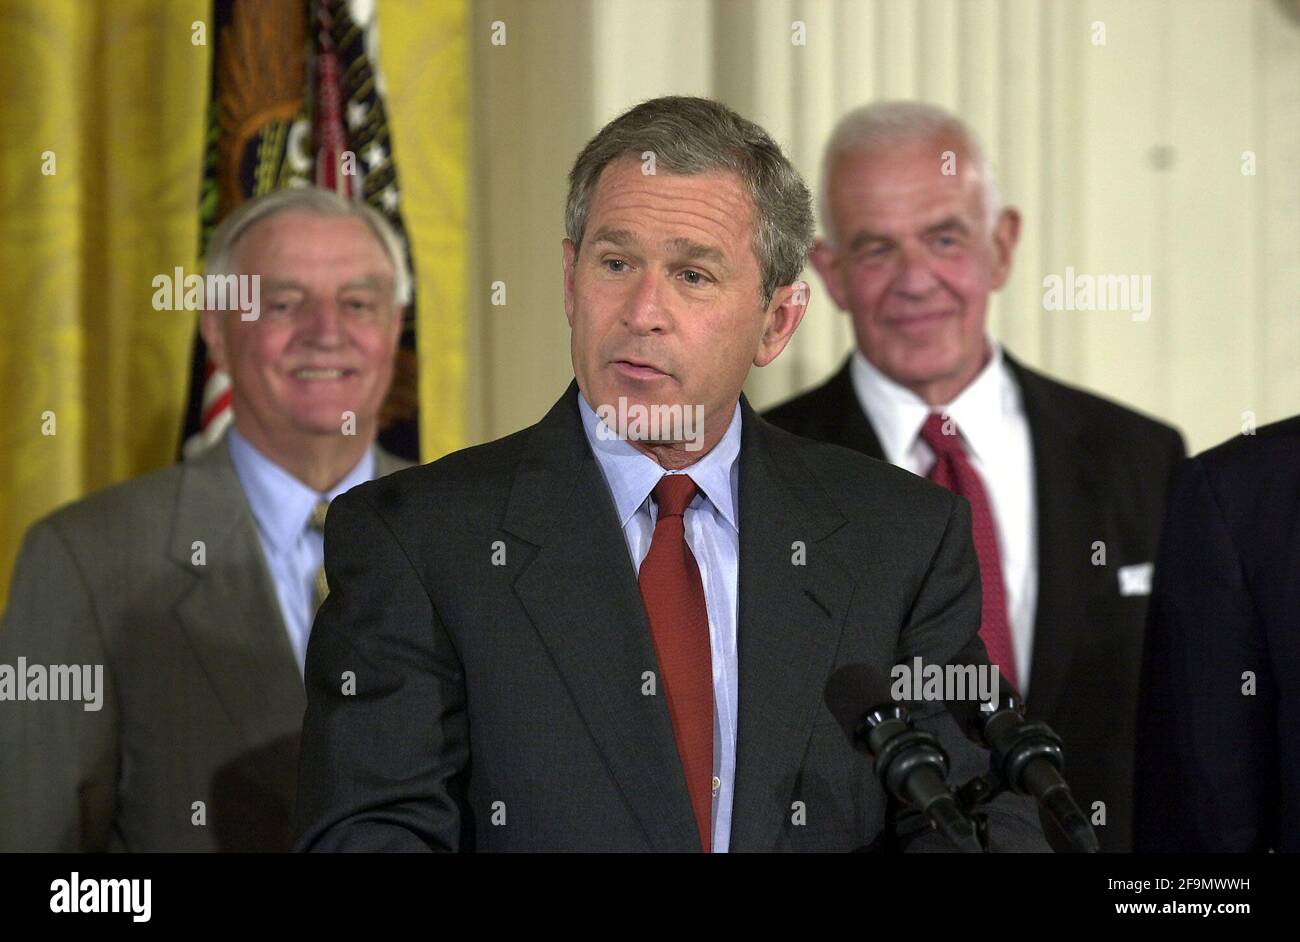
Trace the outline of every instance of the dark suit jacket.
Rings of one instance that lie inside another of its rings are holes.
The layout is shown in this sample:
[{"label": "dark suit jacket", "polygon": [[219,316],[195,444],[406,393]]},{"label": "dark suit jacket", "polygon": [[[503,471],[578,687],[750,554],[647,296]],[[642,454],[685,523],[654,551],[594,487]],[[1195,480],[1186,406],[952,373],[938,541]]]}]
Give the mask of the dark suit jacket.
[{"label": "dark suit jacket", "polygon": [[[8,606],[0,623],[0,663],[103,665],[103,708],[86,712],[81,702],[0,702],[0,851],[104,851],[287,850],[305,694],[251,513],[224,439],[187,461],[98,492],[58,510],[30,528],[16,563]],[[388,473],[406,464],[377,448],[377,473]],[[203,565],[195,565],[195,541],[203,542]]]},{"label": "dark suit jacket", "polygon": [[[308,707],[304,724],[298,809],[300,848],[324,850],[490,850],[699,851],[699,841],[666,704],[643,690],[645,672],[658,669],[633,566],[606,484],[581,427],[575,382],[538,425],[354,490],[333,504],[326,529],[326,565],[332,592],[316,618],[307,656]],[[864,661],[884,670],[903,657],[942,662],[974,638],[981,597],[966,502],[911,475],[839,449],[797,439],[761,421],[744,400],[739,477],[738,737],[731,847],[735,851],[848,850],[867,844],[886,828],[886,801],[867,760],[854,752],[822,701],[826,678],[840,664]],[[1000,848],[1047,850],[1029,803],[1006,795],[993,808],[990,831]],[[919,712],[920,724],[940,735],[960,783],[987,768],[987,754],[961,737],[951,719],[937,707]],[[937,850],[939,837],[928,831],[913,846]],[[794,564],[802,544],[807,564]]]},{"label": "dark suit jacket", "polygon": [[[1136,829],[1138,850],[1196,852],[1300,851],[1300,418],[1292,418],[1225,443],[1185,463],[1169,505],[1158,560],[1145,657],[1140,715]],[[1254,691],[1247,689],[1246,671],[1253,673]]]},{"label": "dark suit jacket", "polygon": [[[1005,359],[1019,386],[1031,436],[1035,472],[1038,533],[1038,588],[1027,711],[1030,718],[1048,722],[1065,741],[1066,777],[1080,806],[1091,819],[1093,802],[1104,801],[1106,825],[1095,827],[1104,851],[1131,851],[1134,724],[1147,597],[1119,594],[1119,568],[1153,562],[1167,489],[1186,448],[1176,430],[1096,396],[1058,382],[1026,367],[1004,352]],[[847,364],[825,384],[765,413],[767,420],[796,434],[848,447],[882,460],[883,450],[857,398]],[[1094,541],[1105,541],[1106,566],[1093,566]],[[1048,825],[1048,836],[1056,850],[1069,849],[1060,834]]]}]

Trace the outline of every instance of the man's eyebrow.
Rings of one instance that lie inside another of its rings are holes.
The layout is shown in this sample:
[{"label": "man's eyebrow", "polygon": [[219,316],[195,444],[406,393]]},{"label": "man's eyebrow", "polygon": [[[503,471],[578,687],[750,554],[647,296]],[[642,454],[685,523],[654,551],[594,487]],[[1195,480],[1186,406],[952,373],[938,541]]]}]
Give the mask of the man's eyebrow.
[{"label": "man's eyebrow", "polygon": [[944,231],[954,230],[964,234],[969,234],[971,230],[965,221],[958,216],[954,215],[944,218],[929,226],[924,230],[926,234],[932,234]]},{"label": "man's eyebrow", "polygon": [[869,230],[860,230],[847,243],[846,251],[853,252],[865,245],[871,242],[881,241],[886,242],[893,242],[891,238],[883,234],[874,232]]},{"label": "man's eyebrow", "polygon": [[367,288],[377,290],[385,286],[385,282],[391,280],[383,276],[376,274],[361,276],[350,280],[341,286],[339,290],[349,290],[359,288]]},{"label": "man's eyebrow", "polygon": [[262,286],[263,291],[293,290],[304,291],[305,289],[302,283],[292,279],[276,278],[274,279],[263,279]]},{"label": "man's eyebrow", "polygon": [[[927,236],[946,231],[957,231],[964,235],[970,235],[971,229],[961,217],[954,215],[950,215],[926,227],[923,231]],[[895,241],[892,237],[869,230],[860,230],[848,241],[846,251],[851,253],[861,248],[866,244],[877,241],[891,243]]]},{"label": "man's eyebrow", "polygon": [[696,242],[686,238],[671,239],[667,244],[667,248],[688,260],[712,261],[728,271],[732,270],[731,266],[723,252],[715,247]]},{"label": "man's eyebrow", "polygon": [[[664,246],[670,251],[691,260],[708,260],[730,269],[730,265],[724,253],[718,248],[686,238],[678,238],[667,241]],[[640,241],[632,231],[622,229],[600,229],[592,239],[592,243],[608,243],[619,247],[636,249],[641,247]]]},{"label": "man's eyebrow", "polygon": [[[357,288],[366,288],[381,289],[390,278],[377,274],[372,274],[356,277],[341,285],[339,290],[349,290]],[[262,280],[262,291],[268,291],[287,290],[306,291],[306,286],[302,282],[289,278],[276,278]]]},{"label": "man's eyebrow", "polygon": [[592,244],[606,242],[621,247],[632,248],[640,246],[639,241],[633,233],[628,230],[603,228],[596,233],[591,240]]}]

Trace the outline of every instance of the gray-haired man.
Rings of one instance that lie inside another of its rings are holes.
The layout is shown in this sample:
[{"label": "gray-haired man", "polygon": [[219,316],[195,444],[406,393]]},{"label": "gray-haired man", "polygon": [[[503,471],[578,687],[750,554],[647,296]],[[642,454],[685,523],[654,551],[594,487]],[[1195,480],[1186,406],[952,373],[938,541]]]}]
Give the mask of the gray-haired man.
[{"label": "gray-haired man", "polygon": [[[305,701],[301,670],[311,620],[325,588],[321,575],[323,510],[329,500],[357,484],[397,469],[403,463],[375,446],[379,409],[391,379],[402,313],[411,290],[400,239],[377,213],[327,191],[309,188],[282,191],[244,203],[221,224],[211,242],[206,275],[254,279],[257,290],[225,291],[226,298],[257,299],[257,305],[201,312],[201,327],[213,357],[230,374],[234,425],[223,439],[186,462],[86,497],[35,524],[28,533],[15,569],[10,601],[0,626],[0,665],[22,665],[25,698],[0,702],[0,850],[281,850],[289,847],[289,820],[295,790],[298,740]],[[70,670],[88,679],[78,698],[50,699],[54,686],[33,687],[35,679]]]},{"label": "gray-haired man", "polygon": [[[902,831],[866,759],[855,753],[823,702],[823,687],[837,665],[864,661],[886,674],[899,659],[945,663],[975,636],[980,594],[967,505],[950,493],[887,465],[783,433],[758,418],[740,393],[747,372],[779,356],[803,317],[807,287],[798,280],[811,236],[811,201],[803,183],[767,133],[718,103],[691,97],[644,102],[610,123],[584,148],[571,172],[563,272],[575,380],[541,422],[514,435],[356,489],[333,508],[325,539],[332,592],[316,620],[307,659],[307,701],[298,810],[302,848],[327,850],[850,850]],[[991,836],[996,849],[1047,849],[1029,805],[1006,796],[991,807]],[[919,717],[947,746],[958,781],[983,771],[988,761],[934,704]],[[938,835],[927,831],[912,847],[943,849]]]},{"label": "gray-haired man", "polygon": [[[930,104],[881,101],[844,116],[825,149],[821,206],[824,234],[812,252],[813,262],[834,302],[851,316],[858,348],[830,381],[766,413],[767,420],[794,433],[853,449],[945,483],[972,502],[983,581],[982,637],[1000,670],[1026,693],[1029,717],[1049,722],[1066,741],[1066,776],[1106,850],[1130,850],[1134,728],[1143,621],[1165,493],[1185,448],[1176,430],[1107,400],[1058,382],[1015,361],[987,332],[988,300],[1009,276],[1020,227],[1019,212],[1003,204],[976,138],[958,119]],[[1048,829],[1055,847],[1068,848],[1064,837]]]}]

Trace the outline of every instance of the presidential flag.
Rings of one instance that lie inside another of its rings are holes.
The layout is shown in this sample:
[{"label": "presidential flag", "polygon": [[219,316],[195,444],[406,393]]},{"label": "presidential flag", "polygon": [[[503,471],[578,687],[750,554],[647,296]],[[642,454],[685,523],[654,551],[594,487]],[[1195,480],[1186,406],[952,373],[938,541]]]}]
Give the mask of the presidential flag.
[{"label": "presidential flag", "polygon": [[[315,184],[365,202],[385,215],[405,241],[399,180],[393,158],[382,76],[378,66],[378,33],[374,0],[214,0],[210,25],[214,44],[201,199],[200,257],[221,218],[248,199],[285,187]],[[415,297],[406,310],[393,382],[380,417],[380,444],[413,462],[419,459]],[[196,333],[182,451],[188,456],[217,441],[232,419],[229,378],[210,363],[201,337]]]}]

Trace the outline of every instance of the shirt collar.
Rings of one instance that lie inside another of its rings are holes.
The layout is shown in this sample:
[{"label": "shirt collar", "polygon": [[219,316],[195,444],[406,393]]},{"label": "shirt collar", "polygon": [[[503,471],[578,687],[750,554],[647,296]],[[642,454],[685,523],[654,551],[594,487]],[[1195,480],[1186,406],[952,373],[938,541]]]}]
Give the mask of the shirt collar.
[{"label": "shirt collar", "polygon": [[[597,434],[602,422],[579,391],[578,401],[585,434],[609,487],[621,527],[625,527],[632,516],[646,501],[654,487],[666,472],[659,464],[626,440]],[[715,446],[701,458],[685,469],[704,496],[738,532],[736,496],[742,421],[738,403],[727,430]]]},{"label": "shirt collar", "polygon": [[916,440],[927,417],[933,411],[947,416],[954,421],[972,454],[986,461],[1001,450],[1005,417],[1015,413],[1020,407],[1018,390],[1006,364],[1000,344],[990,336],[987,341],[991,351],[989,362],[951,403],[933,409],[918,395],[890,378],[867,360],[860,350],[855,350],[851,360],[850,373],[856,395],[878,436],[886,459],[896,465],[900,464]]},{"label": "shirt collar", "polygon": [[373,449],[368,449],[358,463],[335,487],[325,494],[318,493],[260,452],[232,426],[227,436],[231,458],[259,529],[278,554],[289,549],[306,528],[313,508],[322,499],[331,500],[349,489],[374,477],[375,460]]}]

